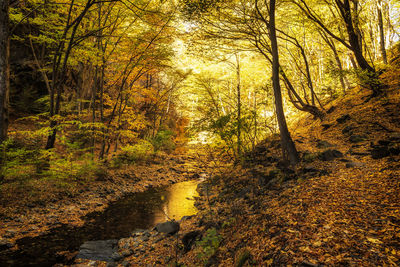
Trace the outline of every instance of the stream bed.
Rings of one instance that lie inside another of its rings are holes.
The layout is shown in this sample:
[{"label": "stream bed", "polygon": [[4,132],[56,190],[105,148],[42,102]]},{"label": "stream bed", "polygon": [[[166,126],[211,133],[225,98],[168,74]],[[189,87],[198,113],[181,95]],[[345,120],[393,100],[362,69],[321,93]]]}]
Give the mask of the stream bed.
[{"label": "stream bed", "polygon": [[201,180],[193,180],[177,183],[166,187],[152,188],[144,192],[130,194],[119,200],[110,204],[108,208],[101,213],[97,212],[89,214],[85,217],[86,224],[81,227],[73,227],[66,225],[54,229],[49,233],[33,238],[24,238],[17,241],[19,250],[15,251],[0,251],[0,266],[51,266],[57,263],[63,263],[65,257],[59,256],[63,252],[67,251],[71,252],[78,251],[80,246],[86,241],[116,239],[127,237],[136,229],[146,229],[154,227],[158,223],[173,219],[179,220],[184,216],[188,216],[196,214],[197,210],[194,205],[194,197],[198,195],[196,189]]}]

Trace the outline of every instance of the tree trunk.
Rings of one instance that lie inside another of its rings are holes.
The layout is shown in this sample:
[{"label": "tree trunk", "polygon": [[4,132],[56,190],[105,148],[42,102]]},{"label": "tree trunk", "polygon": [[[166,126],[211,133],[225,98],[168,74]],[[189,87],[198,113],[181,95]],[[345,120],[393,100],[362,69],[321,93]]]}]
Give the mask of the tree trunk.
[{"label": "tree trunk", "polygon": [[8,115],[9,115],[8,103],[9,95],[9,19],[8,15],[9,5],[9,0],[0,0],[0,143],[7,138],[8,120],[9,121]]},{"label": "tree trunk", "polygon": [[382,2],[381,0],[377,0],[377,6],[378,22],[379,26],[380,42],[380,48],[382,57],[384,64],[388,64],[387,55],[385,45],[385,38],[383,22],[382,13]]},{"label": "tree trunk", "polygon": [[270,3],[269,16],[270,14],[269,32],[269,36],[271,43],[272,56],[273,60],[272,65],[272,77],[275,100],[276,111],[280,133],[282,149],[283,157],[285,159],[289,159],[291,165],[295,165],[299,162],[298,154],[287,127],[286,121],[283,108],[282,97],[279,78],[279,57],[278,48],[275,25],[275,0],[271,0]]},{"label": "tree trunk", "polygon": [[237,150],[238,158],[242,157],[241,156],[241,88],[240,69],[240,58],[238,54],[235,54],[236,59],[236,63],[237,85],[237,109],[238,107],[237,114]]},{"label": "tree trunk", "polygon": [[355,57],[358,64],[362,70],[366,70],[372,73],[376,73],[373,67],[371,67],[363,55],[362,50],[362,41],[360,37],[357,33],[357,29],[353,26],[353,18],[349,0],[345,0],[342,3],[341,0],[335,0],[342,17],[345,23],[347,32],[349,37],[349,41],[350,45]]}]

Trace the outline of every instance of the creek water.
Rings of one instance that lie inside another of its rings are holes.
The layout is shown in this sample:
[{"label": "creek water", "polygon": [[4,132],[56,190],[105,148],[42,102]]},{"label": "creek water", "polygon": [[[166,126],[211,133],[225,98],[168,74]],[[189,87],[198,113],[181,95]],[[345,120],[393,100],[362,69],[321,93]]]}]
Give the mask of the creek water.
[{"label": "creek water", "polygon": [[86,224],[81,227],[72,227],[65,225],[55,229],[48,233],[34,238],[24,238],[17,241],[19,250],[15,251],[0,251],[0,266],[51,266],[57,263],[63,263],[64,257],[59,256],[60,252],[67,251],[73,252],[78,250],[80,245],[87,241],[98,240],[118,239],[129,236],[131,232],[137,229],[145,229],[154,227],[158,223],[173,219],[178,220],[185,216],[194,215],[197,211],[194,205],[194,201],[193,197],[197,196],[196,188],[200,181],[185,181],[165,187],[155,188],[151,188],[144,192],[131,194],[111,204],[105,211],[88,214],[85,218]]}]

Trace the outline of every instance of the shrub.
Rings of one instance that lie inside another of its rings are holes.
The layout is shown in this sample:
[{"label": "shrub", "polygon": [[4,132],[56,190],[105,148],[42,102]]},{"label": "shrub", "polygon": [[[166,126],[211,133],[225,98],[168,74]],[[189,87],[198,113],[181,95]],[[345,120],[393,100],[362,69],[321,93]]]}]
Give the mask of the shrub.
[{"label": "shrub", "polygon": [[0,156],[2,164],[1,167],[1,177],[6,180],[13,181],[17,180],[22,181],[27,179],[34,175],[36,171],[35,165],[37,164],[38,160],[39,150],[31,149],[21,146],[11,139],[8,139],[1,144],[0,148],[1,152]]},{"label": "shrub", "polygon": [[141,140],[141,141],[134,145],[130,145],[123,147],[119,153],[112,159],[112,166],[114,167],[118,167],[122,165],[123,164],[129,164],[144,160],[147,160],[154,153],[154,149],[152,144],[150,142],[143,140]]},{"label": "shrub", "polygon": [[217,232],[215,228],[211,228],[206,231],[206,232],[202,239],[196,243],[197,245],[200,249],[201,250],[198,256],[201,259],[206,263],[213,256],[214,256],[218,249],[220,245],[222,238]]},{"label": "shrub", "polygon": [[173,132],[169,130],[162,130],[164,131],[159,131],[156,135],[151,141],[154,147],[155,151],[162,150],[169,153],[173,151],[175,148],[175,144],[173,140]]}]

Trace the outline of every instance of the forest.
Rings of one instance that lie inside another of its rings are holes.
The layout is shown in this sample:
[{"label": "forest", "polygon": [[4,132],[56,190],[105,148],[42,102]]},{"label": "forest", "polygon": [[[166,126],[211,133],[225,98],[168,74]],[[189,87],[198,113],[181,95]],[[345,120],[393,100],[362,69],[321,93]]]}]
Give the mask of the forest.
[{"label": "forest", "polygon": [[0,0],[0,266],[396,266],[400,264],[400,2],[395,0],[29,0]]}]

